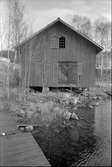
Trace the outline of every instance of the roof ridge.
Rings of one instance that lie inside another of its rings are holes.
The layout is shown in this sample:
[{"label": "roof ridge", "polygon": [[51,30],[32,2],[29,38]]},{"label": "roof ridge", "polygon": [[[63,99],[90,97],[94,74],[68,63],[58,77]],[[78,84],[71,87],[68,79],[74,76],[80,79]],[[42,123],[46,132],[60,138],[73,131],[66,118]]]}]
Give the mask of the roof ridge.
[{"label": "roof ridge", "polygon": [[77,33],[78,33],[82,36],[87,39],[91,42],[94,43],[99,47],[103,49],[104,48],[100,45],[94,40],[85,33],[82,32],[71,25],[67,23],[61,19],[59,20],[64,23],[66,25]]},{"label": "roof ridge", "polygon": [[84,33],[83,33],[75,28],[71,25],[62,20],[59,16],[58,18],[48,24],[47,25],[36,32],[29,37],[24,40],[14,47],[16,48],[20,46],[26,42],[30,40],[37,35],[48,28],[54,24],[59,21],[66,26],[77,33],[78,34],[82,36],[84,38],[90,42],[94,45],[95,45],[101,50],[103,50],[103,47],[101,46],[95,41],[87,35]]}]

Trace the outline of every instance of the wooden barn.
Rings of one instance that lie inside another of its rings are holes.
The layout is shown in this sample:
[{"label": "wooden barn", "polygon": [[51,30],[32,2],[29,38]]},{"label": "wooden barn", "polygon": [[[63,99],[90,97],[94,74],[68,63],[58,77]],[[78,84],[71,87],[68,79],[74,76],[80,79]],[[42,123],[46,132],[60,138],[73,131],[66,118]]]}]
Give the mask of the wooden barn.
[{"label": "wooden barn", "polygon": [[57,19],[39,31],[29,38],[20,43],[16,48],[17,52],[17,63],[21,63],[22,71],[22,77],[24,81],[25,86],[29,85],[29,86],[34,88],[39,87],[51,87],[49,88],[56,87],[85,87],[87,88],[93,86],[95,81],[96,56],[103,48],[90,39],[85,35],[75,29],[58,17]]}]

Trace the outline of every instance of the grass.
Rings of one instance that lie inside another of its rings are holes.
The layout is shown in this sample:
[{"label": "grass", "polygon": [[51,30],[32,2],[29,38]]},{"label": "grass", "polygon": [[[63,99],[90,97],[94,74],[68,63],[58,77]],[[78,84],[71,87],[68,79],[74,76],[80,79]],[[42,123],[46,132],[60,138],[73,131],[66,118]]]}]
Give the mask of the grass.
[{"label": "grass", "polygon": [[[80,152],[87,148],[91,151],[95,144],[95,138],[93,134],[94,117],[94,113],[95,103],[102,99],[102,95],[100,99],[95,93],[91,92],[89,98],[83,96],[85,95],[80,96],[76,96],[69,94],[58,92],[50,92],[46,94],[30,92],[26,102],[22,102],[22,94],[20,90],[20,98],[16,89],[12,89],[10,92],[10,99],[6,99],[6,94],[2,99],[1,103],[3,104],[3,109],[10,111],[16,114],[17,118],[17,124],[27,124],[34,125],[34,129],[32,133],[36,141],[38,142],[46,156],[50,161],[51,165],[54,167],[59,167],[63,166],[68,167],[78,160],[80,156]],[[71,117],[72,113],[74,113],[78,116],[79,120]],[[89,107],[92,105],[94,107]]]}]

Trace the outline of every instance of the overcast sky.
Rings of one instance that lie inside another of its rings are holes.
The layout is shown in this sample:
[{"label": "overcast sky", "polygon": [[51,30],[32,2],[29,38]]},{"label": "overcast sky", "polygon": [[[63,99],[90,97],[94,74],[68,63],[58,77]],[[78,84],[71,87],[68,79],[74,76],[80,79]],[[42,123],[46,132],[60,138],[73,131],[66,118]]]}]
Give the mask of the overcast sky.
[{"label": "overcast sky", "polygon": [[[21,0],[25,7],[25,18],[28,24],[32,26],[35,32],[36,31],[42,27],[49,23],[58,17],[60,17],[69,23],[71,23],[71,18],[72,20],[73,15],[80,15],[89,17],[91,20],[92,21],[100,17],[105,17],[110,20],[111,20],[111,0]],[[7,14],[5,0],[0,0],[0,25],[3,22],[7,23]],[[2,25],[2,32],[7,29],[6,25],[4,28]],[[2,21],[1,20],[2,17]],[[1,26],[0,28],[1,30]]]},{"label": "overcast sky", "polygon": [[26,9],[26,18],[27,18],[32,22],[34,23],[34,26],[42,27],[42,26],[47,24],[49,22],[59,17],[63,18],[65,21],[70,22],[73,15],[75,14],[84,16],[88,16],[92,21],[97,18],[100,17],[105,17],[110,20],[111,18],[111,0],[23,0],[25,1],[21,0],[24,2]]}]

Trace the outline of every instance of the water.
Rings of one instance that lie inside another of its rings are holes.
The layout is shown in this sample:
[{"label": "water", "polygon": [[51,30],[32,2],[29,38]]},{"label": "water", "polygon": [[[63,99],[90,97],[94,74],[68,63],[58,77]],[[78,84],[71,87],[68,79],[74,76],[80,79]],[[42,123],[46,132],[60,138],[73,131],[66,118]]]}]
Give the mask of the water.
[{"label": "water", "polygon": [[[57,121],[56,123],[52,124],[50,128],[49,129],[45,127],[39,129],[38,127],[36,134],[34,136],[36,140],[41,147],[47,158],[50,162],[52,166],[53,167],[65,167],[86,166],[111,166],[111,101],[112,100],[108,99],[101,104],[93,108],[84,107],[83,109],[79,108],[76,114],[81,118],[78,122],[78,130],[74,121],[70,123],[70,127],[66,127],[66,128],[59,127],[59,122]],[[54,129],[58,129],[59,133],[54,131],[56,130]],[[78,135],[79,139],[77,140]],[[72,129],[71,127],[72,124]]]},{"label": "water", "polygon": [[104,102],[104,103],[100,105],[95,108],[95,115],[94,130],[94,134],[96,138],[96,143],[94,151],[91,154],[85,151],[85,153],[82,153],[81,158],[82,156],[82,158],[77,165],[78,166],[111,166],[111,100],[109,99]]}]

